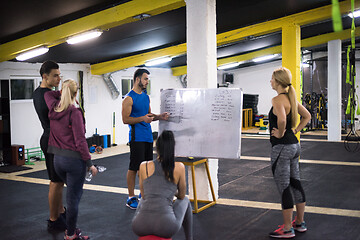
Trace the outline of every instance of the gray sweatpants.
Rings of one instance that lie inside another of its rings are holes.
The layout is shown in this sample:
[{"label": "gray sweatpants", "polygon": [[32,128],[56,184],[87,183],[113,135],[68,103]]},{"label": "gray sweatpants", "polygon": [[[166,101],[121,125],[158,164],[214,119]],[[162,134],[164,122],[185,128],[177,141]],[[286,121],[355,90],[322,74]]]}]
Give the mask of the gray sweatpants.
[{"label": "gray sweatpants", "polygon": [[279,144],[272,147],[271,156],[271,162],[272,170],[275,182],[279,191],[281,195],[281,201],[283,209],[288,209],[293,208],[294,203],[302,203],[306,201],[305,194],[300,181],[299,161],[300,151],[300,143],[294,144]]},{"label": "gray sweatpants", "polygon": [[[174,202],[172,206],[164,206],[164,208],[159,211],[155,209],[146,209],[142,208],[142,200],[140,201],[134,216],[132,223],[132,228],[135,234],[139,236],[154,235],[160,237],[166,238],[170,238],[178,232],[182,225],[185,233],[186,240],[193,240],[193,233],[192,229],[193,225],[192,214],[192,210],[191,205],[189,200],[186,196],[183,200],[178,199]],[[168,211],[165,210],[166,207],[169,207]]]}]

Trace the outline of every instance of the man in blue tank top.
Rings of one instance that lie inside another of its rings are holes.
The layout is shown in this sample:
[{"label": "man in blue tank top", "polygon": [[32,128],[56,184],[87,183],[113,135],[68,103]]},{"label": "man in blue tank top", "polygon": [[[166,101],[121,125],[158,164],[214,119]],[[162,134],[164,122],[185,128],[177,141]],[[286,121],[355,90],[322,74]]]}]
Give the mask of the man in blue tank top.
[{"label": "man in blue tank top", "polygon": [[158,120],[168,120],[168,113],[163,113],[159,115],[151,113],[150,102],[149,96],[144,92],[149,82],[149,71],[145,69],[139,69],[135,71],[133,79],[133,88],[126,96],[122,104],[122,115],[123,123],[129,125],[130,161],[129,168],[127,174],[127,183],[129,196],[125,205],[132,209],[137,209],[138,201],[134,193],[136,174],[142,161],[148,161],[153,159],[153,137],[150,122]]}]

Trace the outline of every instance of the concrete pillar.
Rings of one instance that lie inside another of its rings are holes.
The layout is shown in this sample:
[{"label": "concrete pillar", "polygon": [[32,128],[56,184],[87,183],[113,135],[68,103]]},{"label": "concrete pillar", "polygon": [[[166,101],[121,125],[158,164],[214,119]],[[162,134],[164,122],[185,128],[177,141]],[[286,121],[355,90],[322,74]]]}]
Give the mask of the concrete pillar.
[{"label": "concrete pillar", "polygon": [[216,0],[186,0],[187,33],[187,75],[188,87],[193,88],[217,88],[217,63],[216,40]]},{"label": "concrete pillar", "polygon": [[[187,35],[187,78],[188,88],[217,88],[217,72],[216,33],[216,0],[186,0]],[[205,167],[202,165],[195,167],[195,173],[197,193],[198,199],[205,200],[212,200],[211,193],[207,178]],[[218,170],[218,159],[209,159],[209,167],[216,198],[218,198],[218,180],[217,176]],[[193,198],[192,185],[190,185],[189,188],[189,192],[190,198]],[[191,178],[190,167],[189,170],[189,183],[191,184]]]},{"label": "concrete pillar", "polygon": [[341,98],[342,100],[341,90],[341,40],[334,40],[328,42],[328,117],[328,125],[327,123],[328,131],[328,141],[341,141]]}]

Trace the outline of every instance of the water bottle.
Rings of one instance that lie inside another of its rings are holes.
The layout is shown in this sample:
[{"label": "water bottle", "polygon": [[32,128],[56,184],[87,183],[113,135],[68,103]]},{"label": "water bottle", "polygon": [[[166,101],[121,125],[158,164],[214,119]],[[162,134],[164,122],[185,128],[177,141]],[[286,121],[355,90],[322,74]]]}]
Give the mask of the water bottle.
[{"label": "water bottle", "polygon": [[87,171],[85,178],[86,181],[90,182],[92,179],[92,173],[90,169],[89,171]]},{"label": "water bottle", "polygon": [[[89,182],[91,181],[93,176],[91,170],[90,170],[88,171],[87,172],[87,173],[85,177],[85,180]],[[103,166],[93,165],[97,168],[98,172],[104,172],[106,169],[107,168]]]},{"label": "water bottle", "polygon": [[99,166],[95,165],[96,169],[97,167],[98,172],[104,172],[106,169],[107,168],[103,166]]}]

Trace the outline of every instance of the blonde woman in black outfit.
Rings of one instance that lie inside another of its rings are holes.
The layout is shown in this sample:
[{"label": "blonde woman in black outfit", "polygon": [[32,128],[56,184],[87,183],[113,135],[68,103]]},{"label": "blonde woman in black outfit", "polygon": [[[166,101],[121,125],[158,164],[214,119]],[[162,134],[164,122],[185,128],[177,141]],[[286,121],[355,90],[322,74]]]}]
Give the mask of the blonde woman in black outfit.
[{"label": "blonde woman in black outfit", "polygon": [[[295,134],[305,127],[311,117],[310,113],[296,99],[296,95],[295,90],[291,84],[291,72],[287,69],[283,67],[274,71],[270,82],[272,89],[276,91],[278,95],[272,99],[272,107],[269,113],[270,133],[271,131],[270,141],[272,145],[271,158],[271,163],[274,179],[281,195],[282,211],[284,224],[279,228],[270,234],[271,237],[280,238],[291,238],[295,236],[294,230],[304,233],[307,229],[304,219],[305,203],[305,194],[300,181],[299,163],[300,149],[300,144]],[[293,207],[294,203],[293,199],[295,199],[296,209],[296,217],[293,221]],[[298,114],[302,117],[298,125]]]}]

